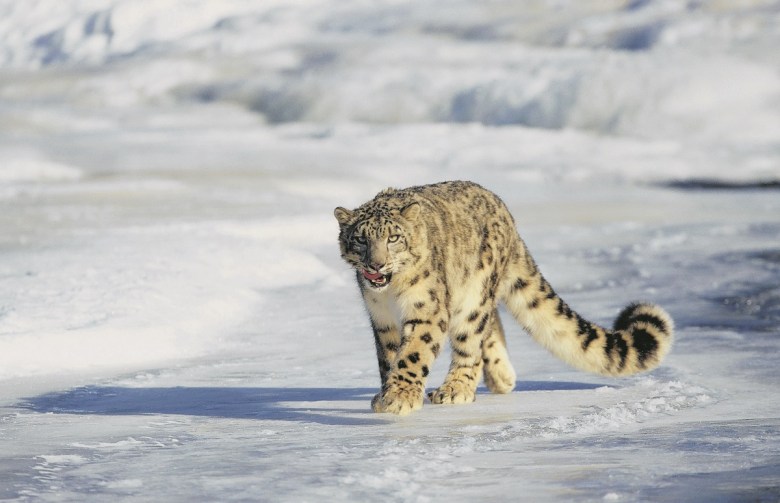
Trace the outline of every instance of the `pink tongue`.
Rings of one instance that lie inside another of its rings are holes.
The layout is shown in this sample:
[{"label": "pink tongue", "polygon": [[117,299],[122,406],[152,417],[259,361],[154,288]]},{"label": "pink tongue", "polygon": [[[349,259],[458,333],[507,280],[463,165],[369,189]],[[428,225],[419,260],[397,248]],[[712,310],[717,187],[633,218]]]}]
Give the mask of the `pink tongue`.
[{"label": "pink tongue", "polygon": [[366,278],[372,281],[376,281],[377,280],[383,276],[381,273],[370,273],[366,270],[363,270],[362,272],[365,278]]}]

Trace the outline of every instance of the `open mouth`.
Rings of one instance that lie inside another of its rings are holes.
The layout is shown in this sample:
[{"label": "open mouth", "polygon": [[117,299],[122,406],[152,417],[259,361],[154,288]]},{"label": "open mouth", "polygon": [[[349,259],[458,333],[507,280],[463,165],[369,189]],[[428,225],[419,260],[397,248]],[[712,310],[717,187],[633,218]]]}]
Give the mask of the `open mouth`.
[{"label": "open mouth", "polygon": [[386,286],[389,282],[391,278],[392,274],[383,274],[378,272],[372,273],[364,269],[361,272],[370,285],[375,288],[380,288]]}]

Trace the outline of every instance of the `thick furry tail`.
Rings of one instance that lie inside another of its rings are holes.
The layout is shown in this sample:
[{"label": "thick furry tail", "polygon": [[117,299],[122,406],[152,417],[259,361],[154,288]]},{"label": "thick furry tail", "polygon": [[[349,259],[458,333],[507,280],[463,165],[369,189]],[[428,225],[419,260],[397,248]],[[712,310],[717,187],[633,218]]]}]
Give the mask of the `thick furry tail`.
[{"label": "thick furry tail", "polygon": [[518,261],[509,268],[509,275],[504,297],[510,311],[536,341],[567,363],[584,371],[613,376],[625,376],[654,369],[659,365],[671,348],[673,337],[673,320],[662,308],[652,304],[640,303],[628,305],[617,318],[611,331],[586,320],[571,309],[553,290],[538,270],[530,257]]}]

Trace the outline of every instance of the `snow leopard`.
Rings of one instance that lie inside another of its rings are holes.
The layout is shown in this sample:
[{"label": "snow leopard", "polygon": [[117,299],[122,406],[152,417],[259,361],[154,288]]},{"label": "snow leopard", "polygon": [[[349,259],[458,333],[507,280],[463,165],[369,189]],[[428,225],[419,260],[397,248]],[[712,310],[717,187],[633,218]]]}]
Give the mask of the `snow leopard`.
[{"label": "snow leopard", "polygon": [[481,378],[492,393],[509,393],[516,385],[516,373],[508,356],[505,335],[497,310],[501,302],[529,335],[550,352],[575,368],[605,376],[626,376],[656,368],[672,348],[673,320],[667,312],[652,303],[631,303],[620,312],[610,330],[589,321],[570,308],[545,279],[520,236],[508,208],[498,196],[473,182],[449,181],[436,184],[380,191],[374,198],[352,211],[339,206],[333,211],[339,225],[340,255],[354,271],[374,335],[381,387],[370,403],[374,411],[405,415],[423,406],[427,378],[433,362],[448,339],[451,347],[451,360],[444,384],[426,394],[432,404],[460,404],[474,401]]}]

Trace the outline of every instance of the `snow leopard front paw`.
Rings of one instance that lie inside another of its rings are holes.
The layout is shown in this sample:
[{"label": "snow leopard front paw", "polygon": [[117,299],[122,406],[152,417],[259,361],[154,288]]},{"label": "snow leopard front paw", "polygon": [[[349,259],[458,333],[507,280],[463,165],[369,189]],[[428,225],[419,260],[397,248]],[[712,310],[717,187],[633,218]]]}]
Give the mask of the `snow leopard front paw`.
[{"label": "snow leopard front paw", "polygon": [[429,393],[429,398],[433,404],[460,404],[473,402],[476,398],[476,392],[475,387],[465,382],[458,380],[446,382],[439,388]]},{"label": "snow leopard front paw", "polygon": [[372,401],[372,408],[374,412],[382,412],[391,413],[399,415],[407,415],[413,411],[422,408],[424,390],[419,386],[402,382],[395,382],[385,386],[382,391],[375,396]]}]

